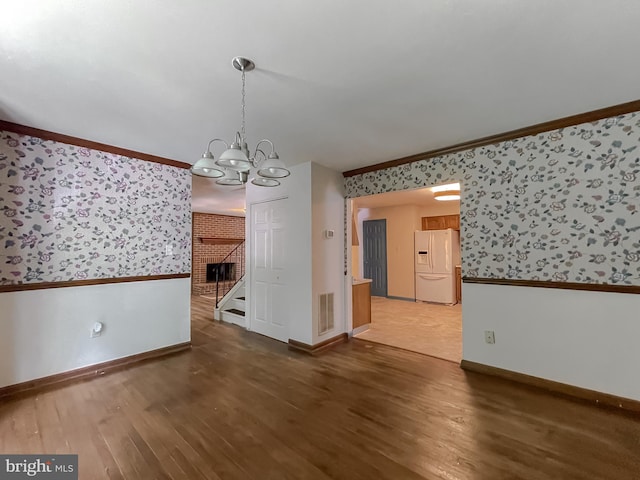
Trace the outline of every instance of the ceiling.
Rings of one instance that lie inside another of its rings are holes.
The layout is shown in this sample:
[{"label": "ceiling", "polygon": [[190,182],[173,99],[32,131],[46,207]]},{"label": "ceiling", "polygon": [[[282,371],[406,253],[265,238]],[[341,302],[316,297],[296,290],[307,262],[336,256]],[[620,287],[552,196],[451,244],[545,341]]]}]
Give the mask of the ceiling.
[{"label": "ceiling", "polygon": [[440,209],[445,202],[449,208],[455,207],[459,210],[460,200],[442,202],[434,199],[432,187],[398,191],[359,197],[354,200],[354,208],[377,208],[410,205],[414,205],[419,207],[433,209]]},{"label": "ceiling", "polygon": [[[191,163],[201,155],[209,139],[217,136],[231,140],[240,123],[240,74],[231,67],[231,59],[239,54],[253,59],[258,67],[247,75],[247,133],[251,145],[266,137],[274,141],[280,156],[288,166],[309,161],[344,171],[640,98],[640,64],[636,60],[640,36],[640,2],[621,0],[483,0],[403,0],[397,3],[386,0],[317,1],[203,0],[111,0],[0,0],[0,119]],[[231,205],[214,190],[194,181],[194,209],[200,204]]]}]

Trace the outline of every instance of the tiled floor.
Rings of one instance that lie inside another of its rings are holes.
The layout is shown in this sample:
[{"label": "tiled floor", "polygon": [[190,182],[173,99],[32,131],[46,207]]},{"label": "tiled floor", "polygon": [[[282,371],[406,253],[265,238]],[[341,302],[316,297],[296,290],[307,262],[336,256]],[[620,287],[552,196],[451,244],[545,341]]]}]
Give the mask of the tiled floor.
[{"label": "tiled floor", "polygon": [[368,330],[357,335],[356,338],[389,345],[459,363],[462,358],[462,335],[461,304],[450,306],[389,299],[381,297],[372,297],[372,323]]}]

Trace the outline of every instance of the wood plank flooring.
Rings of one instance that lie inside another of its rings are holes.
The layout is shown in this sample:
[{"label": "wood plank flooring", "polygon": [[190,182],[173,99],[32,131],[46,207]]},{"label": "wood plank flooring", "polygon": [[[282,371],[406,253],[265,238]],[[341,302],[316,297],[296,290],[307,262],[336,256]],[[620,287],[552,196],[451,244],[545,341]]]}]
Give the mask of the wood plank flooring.
[{"label": "wood plank flooring", "polygon": [[372,304],[372,321],[369,329],[357,335],[357,338],[400,348],[429,355],[454,362],[459,364],[462,359],[462,306],[458,304],[452,306],[399,300],[373,296],[371,300]]},{"label": "wood plank flooring", "polygon": [[0,400],[0,453],[79,453],[80,479],[448,479],[590,479],[637,479],[640,475],[640,417],[592,406],[482,375],[465,372],[451,362],[354,339],[322,356],[312,357],[287,350],[286,345],[232,326],[211,321],[212,300],[193,298],[193,350],[91,380],[36,394]]}]

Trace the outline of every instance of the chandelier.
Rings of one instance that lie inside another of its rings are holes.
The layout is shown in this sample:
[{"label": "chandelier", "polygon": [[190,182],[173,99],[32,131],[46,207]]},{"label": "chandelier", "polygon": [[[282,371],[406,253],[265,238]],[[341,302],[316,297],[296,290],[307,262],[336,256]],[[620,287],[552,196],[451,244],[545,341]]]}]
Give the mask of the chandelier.
[{"label": "chandelier", "polygon": [[[245,90],[246,84],[245,73],[255,68],[254,62],[244,57],[235,57],[232,61],[233,67],[242,73],[241,129],[236,133],[234,141],[230,145],[222,139],[215,138],[210,140],[202,157],[194,163],[190,170],[195,175],[217,179],[216,184],[229,186],[244,185],[248,181],[252,168],[256,174],[251,180],[252,184],[265,187],[275,187],[281,184],[278,179],[289,176],[290,172],[279,158],[274,148],[273,142],[268,139],[263,139],[258,142],[253,153],[249,152],[245,130]],[[216,141],[225,144],[225,149],[217,160],[211,152],[211,147]],[[267,143],[270,147],[270,153],[266,154],[260,147]]]}]

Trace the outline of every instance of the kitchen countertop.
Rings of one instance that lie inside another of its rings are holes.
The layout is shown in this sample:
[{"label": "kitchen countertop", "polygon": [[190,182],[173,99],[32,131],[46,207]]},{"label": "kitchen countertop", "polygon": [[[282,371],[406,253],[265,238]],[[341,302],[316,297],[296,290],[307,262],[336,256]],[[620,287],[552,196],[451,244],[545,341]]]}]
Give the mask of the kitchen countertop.
[{"label": "kitchen countertop", "polygon": [[359,279],[353,278],[352,281],[352,285],[358,285],[366,283],[371,283],[372,281],[372,279]]}]

